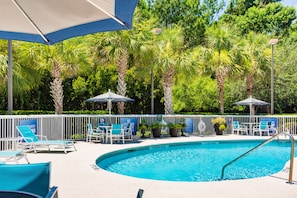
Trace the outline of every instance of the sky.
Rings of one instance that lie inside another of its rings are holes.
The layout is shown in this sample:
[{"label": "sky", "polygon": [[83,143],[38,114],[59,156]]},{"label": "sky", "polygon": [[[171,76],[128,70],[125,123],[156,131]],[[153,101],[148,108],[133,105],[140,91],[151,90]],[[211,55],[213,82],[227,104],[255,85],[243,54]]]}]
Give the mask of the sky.
[{"label": "sky", "polygon": [[[286,6],[295,6],[296,10],[297,8],[297,0],[282,0],[281,2]],[[229,4],[229,0],[225,0],[227,6]]]},{"label": "sky", "polygon": [[282,1],[281,1],[284,5],[289,6],[295,6],[296,9],[297,7],[297,1],[295,0],[284,0]]}]

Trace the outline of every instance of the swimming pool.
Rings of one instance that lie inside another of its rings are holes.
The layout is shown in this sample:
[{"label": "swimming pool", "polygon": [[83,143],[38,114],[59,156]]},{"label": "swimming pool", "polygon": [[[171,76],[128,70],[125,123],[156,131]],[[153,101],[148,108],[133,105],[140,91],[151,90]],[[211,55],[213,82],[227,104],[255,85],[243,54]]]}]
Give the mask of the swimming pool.
[{"label": "swimming pool", "polygon": [[[263,142],[263,140],[241,140],[237,141],[210,141],[164,144],[133,148],[112,152],[99,157],[95,163],[101,168],[111,172],[134,177],[157,180],[197,182],[204,181],[215,181],[220,179],[223,166],[230,161]],[[225,169],[224,179],[240,179],[261,177],[273,174],[282,170],[285,164],[290,159],[290,142],[284,141],[273,141],[268,144],[255,151],[231,165]]]}]

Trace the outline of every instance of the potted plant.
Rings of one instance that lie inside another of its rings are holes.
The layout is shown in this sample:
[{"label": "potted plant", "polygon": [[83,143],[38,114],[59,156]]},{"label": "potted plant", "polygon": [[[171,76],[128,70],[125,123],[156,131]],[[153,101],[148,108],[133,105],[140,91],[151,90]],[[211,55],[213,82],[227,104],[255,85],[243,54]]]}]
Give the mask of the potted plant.
[{"label": "potted plant", "polygon": [[168,123],[168,125],[167,125],[169,129],[169,133],[171,137],[177,137],[179,134],[179,128],[180,130],[182,126],[178,123]]},{"label": "potted plant", "polygon": [[224,130],[226,130],[228,128],[227,123],[225,118],[221,117],[217,117],[217,118],[211,120],[212,123],[214,127],[216,134],[217,135],[222,135]]},{"label": "potted plant", "polygon": [[142,135],[141,138],[144,138],[144,135],[147,129],[148,129],[148,125],[146,124],[146,120],[144,119],[142,119],[140,125],[139,124],[139,129]]},{"label": "potted plant", "polygon": [[160,137],[161,135],[161,133],[162,123],[158,122],[156,122],[152,124],[151,124],[150,128],[151,126],[151,132],[152,130],[153,137]]},{"label": "potted plant", "polygon": [[184,129],[187,125],[186,126],[185,118],[181,118],[180,120],[181,132],[181,136],[185,136],[184,133]]}]

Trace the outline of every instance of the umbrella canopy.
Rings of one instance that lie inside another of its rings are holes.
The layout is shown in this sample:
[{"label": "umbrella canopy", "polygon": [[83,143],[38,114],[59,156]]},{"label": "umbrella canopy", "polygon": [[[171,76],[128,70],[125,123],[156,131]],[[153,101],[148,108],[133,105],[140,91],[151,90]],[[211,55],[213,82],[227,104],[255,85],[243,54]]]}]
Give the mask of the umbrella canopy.
[{"label": "umbrella canopy", "polygon": [[253,113],[253,106],[260,106],[269,105],[270,103],[260,100],[256,99],[251,96],[250,97],[244,100],[233,103],[236,105],[249,106],[250,110],[250,115],[254,114]]},{"label": "umbrella canopy", "polygon": [[138,0],[49,0],[1,0],[0,17],[1,21],[0,26],[0,39],[13,40],[18,40],[42,43],[51,44],[73,37],[94,33],[126,29],[132,29],[132,20],[134,11],[137,4]]},{"label": "umbrella canopy", "polygon": [[236,103],[233,104],[237,105],[241,105],[245,106],[254,105],[260,105],[258,106],[265,105],[269,105],[270,103],[260,100],[256,99],[251,96],[250,97],[244,100],[236,102]]},{"label": "umbrella canopy", "polygon": [[12,47],[11,40],[17,40],[41,43],[50,45],[69,38],[93,33],[128,29],[132,29],[132,22],[134,11],[139,0],[2,0],[0,8],[0,39],[5,39],[9,41],[8,44],[8,113],[12,114]]},{"label": "umbrella canopy", "polygon": [[109,114],[111,114],[111,103],[114,102],[114,103],[119,102],[132,102],[135,100],[133,99],[119,95],[114,93],[109,90],[107,91],[109,92],[99,95],[98,95],[92,98],[87,99],[86,102],[97,102],[106,103],[108,104]]}]

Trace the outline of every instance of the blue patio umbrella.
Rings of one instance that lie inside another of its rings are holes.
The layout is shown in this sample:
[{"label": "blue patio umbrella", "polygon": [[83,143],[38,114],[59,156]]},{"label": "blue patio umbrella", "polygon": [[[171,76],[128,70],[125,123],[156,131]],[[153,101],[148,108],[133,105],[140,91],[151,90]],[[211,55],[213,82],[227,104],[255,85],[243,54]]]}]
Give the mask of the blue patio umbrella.
[{"label": "blue patio umbrella", "polygon": [[132,21],[135,8],[137,4],[138,0],[2,0],[0,8],[0,39],[9,40],[8,69],[8,106],[12,106],[12,63],[11,56],[12,52],[10,40],[18,40],[32,42],[43,43],[49,45],[74,37],[93,33],[128,29],[132,29]]},{"label": "blue patio umbrella", "polygon": [[137,4],[138,0],[2,0],[0,8],[0,39],[13,40],[19,40],[33,42],[44,43],[50,45],[69,38],[93,33],[128,29],[132,29],[132,20],[134,11]]}]

